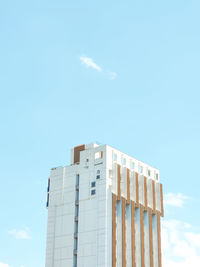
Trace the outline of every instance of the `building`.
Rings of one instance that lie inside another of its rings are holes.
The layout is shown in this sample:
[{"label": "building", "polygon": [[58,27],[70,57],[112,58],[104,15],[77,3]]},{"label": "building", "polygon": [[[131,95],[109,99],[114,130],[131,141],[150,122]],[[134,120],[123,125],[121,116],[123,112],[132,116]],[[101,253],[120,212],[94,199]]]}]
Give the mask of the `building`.
[{"label": "building", "polygon": [[48,184],[47,202],[48,214],[47,240],[46,253],[46,267],[161,267],[161,240],[160,217],[163,216],[163,198],[162,187],[158,170],[107,145],[88,144],[75,147],[71,151],[71,165],[64,167],[52,168]]}]

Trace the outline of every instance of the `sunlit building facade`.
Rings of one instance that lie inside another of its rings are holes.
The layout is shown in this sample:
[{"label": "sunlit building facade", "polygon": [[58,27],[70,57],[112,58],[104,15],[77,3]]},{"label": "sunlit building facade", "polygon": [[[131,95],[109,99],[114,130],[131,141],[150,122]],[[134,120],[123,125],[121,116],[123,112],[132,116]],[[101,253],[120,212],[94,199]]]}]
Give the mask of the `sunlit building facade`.
[{"label": "sunlit building facade", "polygon": [[163,215],[163,194],[159,171],[152,167],[107,145],[88,144],[75,147],[71,150],[71,163],[69,166],[52,168],[48,182],[47,204],[48,212],[47,242],[46,249],[46,267],[162,267],[161,250],[161,229],[160,220]]}]

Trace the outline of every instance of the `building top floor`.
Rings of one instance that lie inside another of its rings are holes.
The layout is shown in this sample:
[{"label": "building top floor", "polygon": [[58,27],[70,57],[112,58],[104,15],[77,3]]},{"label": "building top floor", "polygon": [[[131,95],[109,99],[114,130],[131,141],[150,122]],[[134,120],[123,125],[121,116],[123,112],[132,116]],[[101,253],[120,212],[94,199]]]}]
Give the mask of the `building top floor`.
[{"label": "building top floor", "polygon": [[90,143],[92,144],[81,145],[77,146],[72,149],[71,150],[71,159],[70,166],[76,165],[87,166],[93,165],[101,163],[105,163],[109,168],[115,163],[127,168],[131,171],[137,172],[137,173],[152,179],[159,182],[160,180],[160,175],[159,170],[149,165],[118,150],[108,145],[99,145],[95,143]]}]

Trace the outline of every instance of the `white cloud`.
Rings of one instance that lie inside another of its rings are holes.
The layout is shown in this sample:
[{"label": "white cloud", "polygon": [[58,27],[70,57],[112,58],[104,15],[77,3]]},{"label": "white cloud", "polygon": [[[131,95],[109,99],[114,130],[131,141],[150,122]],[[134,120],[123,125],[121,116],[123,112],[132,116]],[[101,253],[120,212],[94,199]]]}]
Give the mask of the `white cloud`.
[{"label": "white cloud", "polygon": [[17,239],[31,239],[30,232],[28,228],[23,229],[19,230],[13,229],[8,231],[9,234],[13,236]]},{"label": "white cloud", "polygon": [[191,246],[195,246],[200,248],[200,234],[196,234],[191,232],[186,232],[184,235],[186,239],[187,239]]},{"label": "white cloud", "polygon": [[176,194],[172,193],[169,193],[164,196],[164,201],[165,205],[178,207],[182,207],[186,199],[189,199],[189,197],[184,195],[180,193]]},{"label": "white cloud", "polygon": [[80,56],[80,59],[81,63],[87,67],[90,67],[98,71],[98,72],[102,72],[102,68],[98,65],[96,64],[92,58],[85,56]]},{"label": "white cloud", "polygon": [[89,68],[89,67],[94,69],[98,71],[98,72],[102,72],[105,73],[106,77],[107,75],[110,80],[115,80],[117,76],[117,73],[112,71],[106,71],[101,68],[98,64],[94,62],[93,58],[85,56],[81,55],[83,56],[80,56],[80,60],[81,62],[85,67]]},{"label": "white cloud", "polygon": [[3,264],[5,263],[0,262],[0,267],[9,267],[9,265],[7,264]]},{"label": "white cloud", "polygon": [[200,267],[200,233],[196,233],[188,230],[192,227],[187,223],[175,220],[162,221],[162,237],[163,259],[163,267],[186,267],[190,266],[195,267]]},{"label": "white cloud", "polygon": [[115,80],[117,77],[117,73],[113,72],[109,72],[109,76],[111,80]]}]

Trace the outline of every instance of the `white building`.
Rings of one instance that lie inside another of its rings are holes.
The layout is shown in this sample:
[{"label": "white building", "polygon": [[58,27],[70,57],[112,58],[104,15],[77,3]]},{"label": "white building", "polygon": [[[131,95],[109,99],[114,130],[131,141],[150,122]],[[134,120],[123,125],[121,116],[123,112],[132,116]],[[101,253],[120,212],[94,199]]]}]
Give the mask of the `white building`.
[{"label": "white building", "polygon": [[158,170],[107,145],[90,144],[78,146],[71,150],[71,166],[52,168],[48,184],[47,204],[48,210],[48,222],[46,256],[46,267],[161,267],[161,255],[160,216],[163,216],[163,198],[162,187]]}]

